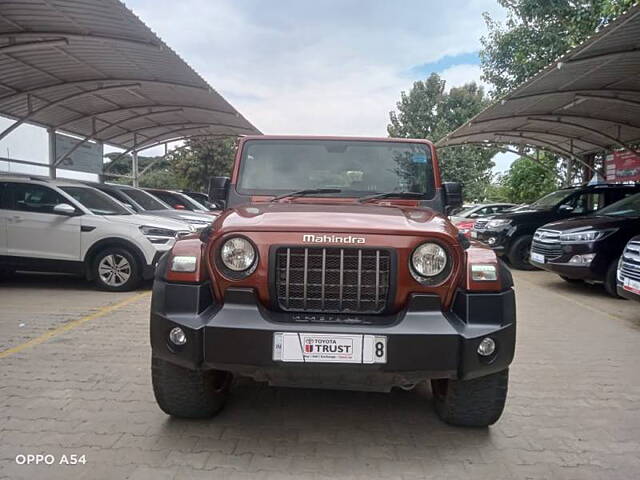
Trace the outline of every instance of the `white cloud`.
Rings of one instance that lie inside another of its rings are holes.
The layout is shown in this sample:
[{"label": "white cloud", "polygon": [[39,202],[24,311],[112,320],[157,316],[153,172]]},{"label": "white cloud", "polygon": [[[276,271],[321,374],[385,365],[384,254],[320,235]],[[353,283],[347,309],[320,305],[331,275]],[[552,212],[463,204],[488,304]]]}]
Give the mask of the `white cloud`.
[{"label": "white cloud", "polygon": [[[442,59],[480,50],[480,37],[486,32],[481,13],[487,11],[501,19],[502,10],[495,0],[406,0],[395,2],[383,0],[320,0],[314,1],[282,0],[267,2],[260,0],[128,0],[126,4],[170,46],[246,117],[265,133],[362,135],[385,136],[389,110],[393,110],[402,90],[408,91],[418,78],[407,75],[413,68]],[[462,64],[449,67],[440,72],[450,86],[480,79],[477,65]],[[29,143],[30,139],[16,132],[6,140],[12,144]]]}]

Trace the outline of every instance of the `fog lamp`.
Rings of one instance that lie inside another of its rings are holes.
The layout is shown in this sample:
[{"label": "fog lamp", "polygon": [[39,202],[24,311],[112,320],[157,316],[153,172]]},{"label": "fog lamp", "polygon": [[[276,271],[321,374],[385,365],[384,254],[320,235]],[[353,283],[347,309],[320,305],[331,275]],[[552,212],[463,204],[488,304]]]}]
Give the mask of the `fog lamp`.
[{"label": "fog lamp", "polygon": [[490,245],[494,245],[496,242],[496,237],[490,237],[487,239],[487,243]]},{"label": "fog lamp", "polygon": [[595,256],[595,252],[590,254],[574,255],[569,261],[569,263],[576,264],[587,265],[591,263]]},{"label": "fog lamp", "polygon": [[184,332],[181,328],[177,327],[175,327],[170,331],[169,336],[170,341],[174,344],[180,346],[186,344],[187,340],[187,338]]},{"label": "fog lamp", "polygon": [[490,356],[495,352],[496,346],[495,341],[490,337],[484,337],[479,344],[477,351],[478,354],[485,357]]}]

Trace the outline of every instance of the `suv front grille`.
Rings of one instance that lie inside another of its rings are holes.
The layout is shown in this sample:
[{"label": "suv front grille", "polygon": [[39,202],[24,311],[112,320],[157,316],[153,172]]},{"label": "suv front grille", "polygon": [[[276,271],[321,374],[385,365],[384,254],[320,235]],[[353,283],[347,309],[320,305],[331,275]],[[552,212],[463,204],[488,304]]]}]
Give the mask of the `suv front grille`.
[{"label": "suv front grille", "polygon": [[475,221],[474,225],[474,229],[477,230],[481,230],[485,229],[487,224],[490,221],[487,219],[479,219]]},{"label": "suv front grille", "polygon": [[275,287],[278,305],[282,310],[296,312],[359,313],[381,313],[387,304],[390,288],[391,256],[389,251],[377,249],[305,247],[281,247],[276,251],[275,266]]},{"label": "suv front grille", "polygon": [[552,258],[558,257],[562,255],[562,247],[559,240],[560,233],[559,231],[544,229],[538,229],[535,233],[533,239],[531,249],[532,252],[544,255],[545,257]]},{"label": "suv front grille", "polygon": [[620,272],[623,277],[627,277],[635,280],[640,281],[640,241],[630,241],[627,245],[623,253],[622,260],[620,267]]}]

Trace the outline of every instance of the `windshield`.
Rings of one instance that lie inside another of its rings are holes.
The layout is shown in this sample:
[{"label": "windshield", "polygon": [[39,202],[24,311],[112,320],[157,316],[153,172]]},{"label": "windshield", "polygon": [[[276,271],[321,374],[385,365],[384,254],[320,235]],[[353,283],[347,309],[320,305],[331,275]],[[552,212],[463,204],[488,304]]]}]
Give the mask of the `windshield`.
[{"label": "windshield", "polygon": [[96,215],[128,215],[132,213],[122,205],[104,193],[95,189],[89,187],[71,186],[62,186],[61,190],[73,197],[77,201]]},{"label": "windshield", "polygon": [[154,197],[148,193],[141,190],[130,189],[128,188],[121,190],[125,195],[129,197],[141,207],[145,210],[163,210],[172,209],[170,207],[158,199]]},{"label": "windshield", "polygon": [[546,195],[530,205],[530,209],[549,209],[556,206],[556,205],[564,200],[574,193],[575,189],[566,189],[553,192]]},{"label": "windshield", "polygon": [[473,206],[475,207],[468,208],[458,212],[454,215],[457,217],[465,218],[467,217],[481,208],[480,206]]},{"label": "windshield", "polygon": [[595,212],[594,215],[598,215],[630,217],[640,217],[640,193],[629,196]]},{"label": "windshield", "polygon": [[340,196],[359,196],[365,194],[393,192],[410,192],[423,194],[425,199],[433,198],[435,192],[431,153],[427,145],[395,142],[326,140],[255,140],[244,143],[237,189],[240,194],[259,195],[275,195],[307,189],[341,189]]}]

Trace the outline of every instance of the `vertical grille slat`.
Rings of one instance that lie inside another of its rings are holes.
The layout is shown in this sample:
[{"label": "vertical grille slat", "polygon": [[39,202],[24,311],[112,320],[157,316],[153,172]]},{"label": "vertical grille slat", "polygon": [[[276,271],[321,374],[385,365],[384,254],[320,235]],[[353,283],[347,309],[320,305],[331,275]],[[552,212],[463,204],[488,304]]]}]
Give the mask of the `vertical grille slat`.
[{"label": "vertical grille slat", "polygon": [[385,250],[351,247],[347,248],[333,247],[282,247],[276,249],[274,267],[275,289],[278,306],[285,311],[293,311],[339,313],[380,313],[386,308],[390,289],[391,252]]},{"label": "vertical grille slat", "polygon": [[360,310],[361,304],[361,300],[362,278],[362,250],[358,250],[358,267],[357,290],[357,310]]},{"label": "vertical grille slat", "polygon": [[379,299],[379,295],[380,273],[380,251],[376,249],[376,268],[375,289],[375,303],[378,304]]}]

